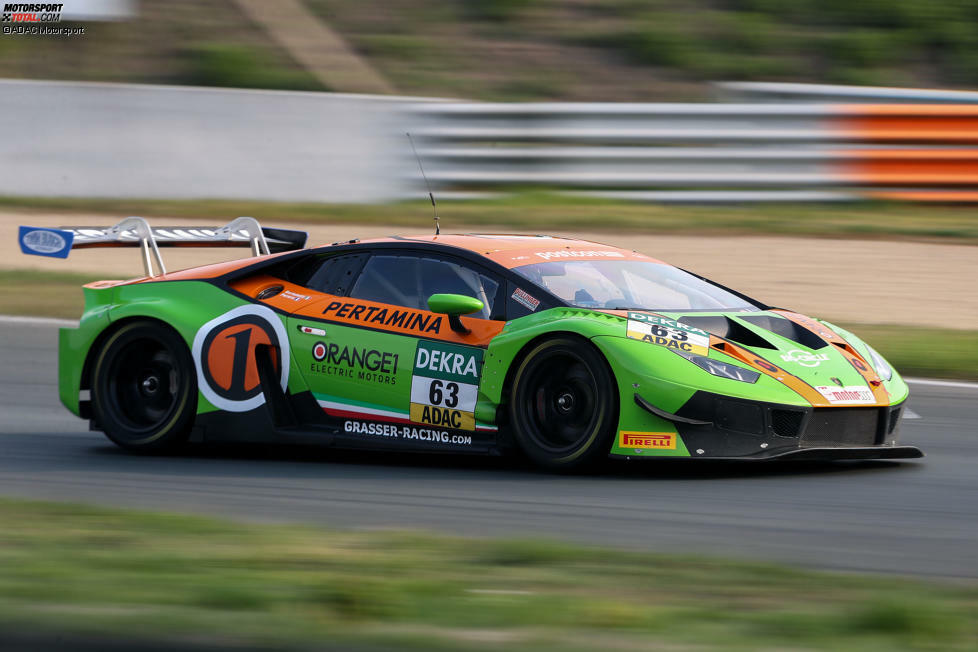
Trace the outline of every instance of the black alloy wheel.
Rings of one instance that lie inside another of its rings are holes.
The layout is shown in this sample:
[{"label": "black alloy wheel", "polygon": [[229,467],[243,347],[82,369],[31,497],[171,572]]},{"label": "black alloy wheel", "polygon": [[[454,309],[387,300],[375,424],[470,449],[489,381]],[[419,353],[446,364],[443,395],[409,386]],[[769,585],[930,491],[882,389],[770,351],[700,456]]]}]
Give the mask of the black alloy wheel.
[{"label": "black alloy wheel", "polygon": [[125,324],[109,336],[97,355],[93,369],[92,403],[95,419],[110,440],[127,449],[148,452],[157,452],[169,449],[185,441],[191,427],[196,409],[197,388],[195,370],[187,345],[176,332],[162,324],[146,321],[138,321]]},{"label": "black alloy wheel", "polygon": [[549,469],[569,471],[584,469],[607,457],[616,431],[618,418],[618,392],[613,376],[601,354],[588,341],[572,338],[553,338],[536,345],[524,358],[514,376],[509,408],[515,438],[523,452],[534,462]]}]

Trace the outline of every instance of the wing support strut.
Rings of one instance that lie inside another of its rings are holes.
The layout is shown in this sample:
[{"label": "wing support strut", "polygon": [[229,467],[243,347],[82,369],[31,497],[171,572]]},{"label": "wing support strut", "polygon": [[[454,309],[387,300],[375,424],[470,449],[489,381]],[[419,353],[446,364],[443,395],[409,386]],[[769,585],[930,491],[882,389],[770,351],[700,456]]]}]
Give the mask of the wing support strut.
[{"label": "wing support strut", "polygon": [[155,260],[160,275],[166,275],[166,270],[150,226],[146,220],[140,217],[130,216],[111,227],[106,232],[106,237],[113,240],[121,240],[123,235],[132,232],[139,240],[144,270],[147,276],[155,276],[152,261]]}]

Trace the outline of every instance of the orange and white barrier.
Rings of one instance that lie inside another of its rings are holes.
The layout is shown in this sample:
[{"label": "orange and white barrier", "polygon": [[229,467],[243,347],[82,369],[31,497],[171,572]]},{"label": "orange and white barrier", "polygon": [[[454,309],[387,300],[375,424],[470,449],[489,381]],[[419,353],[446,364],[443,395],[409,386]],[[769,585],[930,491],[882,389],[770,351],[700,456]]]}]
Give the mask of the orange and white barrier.
[{"label": "orange and white barrier", "polygon": [[921,104],[510,104],[438,103],[417,107],[420,126],[416,131],[423,144],[421,153],[432,181],[445,192],[470,193],[524,186],[564,189],[591,194],[660,201],[812,201],[870,199],[925,201],[978,201],[978,105]]}]

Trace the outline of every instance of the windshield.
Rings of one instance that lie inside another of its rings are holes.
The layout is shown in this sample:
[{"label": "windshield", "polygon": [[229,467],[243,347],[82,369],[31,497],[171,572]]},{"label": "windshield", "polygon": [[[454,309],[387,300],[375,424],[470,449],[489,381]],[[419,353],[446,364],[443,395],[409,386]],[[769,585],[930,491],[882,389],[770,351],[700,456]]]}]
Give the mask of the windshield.
[{"label": "windshield", "polygon": [[759,310],[756,306],[737,296],[670,265],[643,261],[586,260],[537,263],[514,268],[515,272],[574,306],[596,309],[638,309],[662,311],[716,310]]}]

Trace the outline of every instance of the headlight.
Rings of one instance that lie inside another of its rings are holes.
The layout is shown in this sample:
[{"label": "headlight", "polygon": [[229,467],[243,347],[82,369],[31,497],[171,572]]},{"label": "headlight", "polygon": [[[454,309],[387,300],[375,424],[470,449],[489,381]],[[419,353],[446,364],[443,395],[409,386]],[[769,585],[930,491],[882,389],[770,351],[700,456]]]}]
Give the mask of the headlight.
[{"label": "headlight", "polygon": [[873,348],[867,344],[867,348],[869,352],[875,370],[882,380],[888,381],[892,378],[893,370],[883,357]]},{"label": "headlight", "polygon": [[669,349],[692,362],[712,375],[733,380],[749,383],[755,383],[761,375],[759,372],[705,357],[688,353],[674,349]]}]

